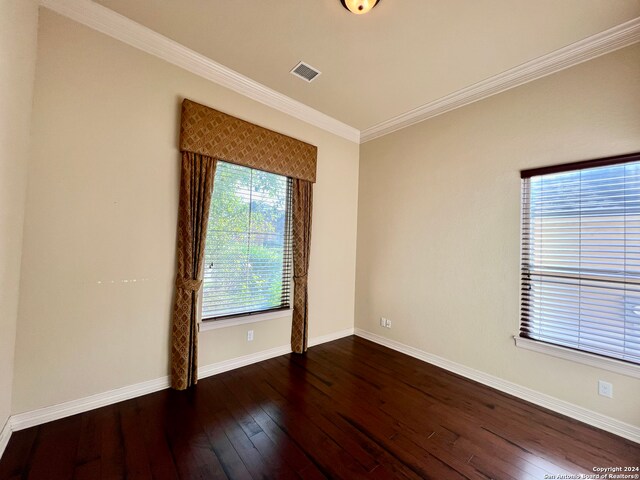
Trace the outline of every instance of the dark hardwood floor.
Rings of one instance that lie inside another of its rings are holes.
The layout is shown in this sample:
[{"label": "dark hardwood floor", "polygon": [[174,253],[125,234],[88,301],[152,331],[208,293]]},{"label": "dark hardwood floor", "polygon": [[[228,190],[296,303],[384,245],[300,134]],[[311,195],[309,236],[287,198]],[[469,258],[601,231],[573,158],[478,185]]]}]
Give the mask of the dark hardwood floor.
[{"label": "dark hardwood floor", "polygon": [[251,478],[436,479],[542,479],[563,474],[593,474],[593,467],[640,466],[640,445],[571,420],[362,339],[351,337],[312,348],[306,356],[287,355],[199,381],[198,387],[185,392],[163,391],[14,433],[0,463],[0,479],[182,479]]}]

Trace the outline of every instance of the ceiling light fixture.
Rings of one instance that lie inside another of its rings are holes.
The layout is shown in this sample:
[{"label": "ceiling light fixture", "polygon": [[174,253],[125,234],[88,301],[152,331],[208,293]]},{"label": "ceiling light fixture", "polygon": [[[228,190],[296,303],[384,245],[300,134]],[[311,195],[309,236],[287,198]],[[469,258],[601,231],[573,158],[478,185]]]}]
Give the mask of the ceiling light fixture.
[{"label": "ceiling light fixture", "polygon": [[368,12],[376,6],[379,2],[379,0],[341,0],[342,5],[351,12],[355,14],[364,14]]}]

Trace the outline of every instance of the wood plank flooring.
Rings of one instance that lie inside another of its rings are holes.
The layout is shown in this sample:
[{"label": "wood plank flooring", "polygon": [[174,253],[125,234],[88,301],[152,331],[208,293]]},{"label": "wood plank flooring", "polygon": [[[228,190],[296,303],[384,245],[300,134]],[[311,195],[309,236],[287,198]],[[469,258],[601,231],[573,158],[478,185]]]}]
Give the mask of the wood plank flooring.
[{"label": "wood plank flooring", "polygon": [[0,463],[0,479],[272,479],[466,479],[542,479],[563,474],[593,474],[593,467],[640,466],[639,445],[537,407],[360,338],[350,337],[311,348],[306,356],[287,355],[199,381],[197,387],[185,392],[163,391],[14,433]]}]

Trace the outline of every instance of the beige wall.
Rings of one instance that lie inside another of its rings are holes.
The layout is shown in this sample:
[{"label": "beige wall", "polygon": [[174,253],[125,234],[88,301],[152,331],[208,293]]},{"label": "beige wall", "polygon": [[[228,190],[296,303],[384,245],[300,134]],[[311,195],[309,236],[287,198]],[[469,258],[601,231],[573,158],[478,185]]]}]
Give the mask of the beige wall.
[{"label": "beige wall", "polygon": [[[636,45],[367,143],[361,149],[355,326],[635,425],[640,425],[640,380],[514,347],[512,336],[518,329],[519,297],[520,169],[640,151],[640,45]],[[597,379],[613,382],[615,398],[609,399],[597,395]],[[380,315],[392,319],[392,330],[379,328]]]},{"label": "beige wall", "polygon": [[[19,257],[23,255],[12,413],[18,413],[161,377],[168,373],[169,322],[174,272],[178,177],[177,130],[181,98],[186,97],[319,146],[318,182],[315,188],[312,256],[310,273],[311,338],[352,327],[355,295],[356,326],[639,426],[640,381],[514,347],[511,337],[517,330],[519,278],[519,169],[640,150],[640,45],[623,50],[362,145],[358,198],[358,146],[227,90],[45,10],[41,10],[33,119],[33,130],[23,247],[21,237],[30,96],[29,77],[33,74],[36,12],[32,2],[17,1],[2,3],[2,61],[8,58],[5,47],[20,38],[20,48],[11,45],[11,69],[2,68],[1,218],[3,235],[1,247],[0,424],[9,412]],[[205,365],[289,343],[289,321],[277,320],[201,333],[200,364]],[[597,396],[597,379],[614,383],[614,400]],[[383,315],[393,320],[392,330],[380,329],[377,319]],[[358,227],[357,282],[355,287],[356,218]],[[255,330],[255,342],[246,343],[246,329]],[[10,118],[13,143],[6,143]]]},{"label": "beige wall", "polygon": [[[177,149],[180,99],[186,97],[319,146],[309,286],[310,296],[311,338],[353,327],[358,166],[358,146],[232,92],[50,12],[41,9],[33,123],[33,156],[29,169],[20,308],[17,338],[13,414],[168,375],[170,313],[174,275],[179,155]],[[254,324],[255,342],[246,343],[246,327],[235,327],[201,333],[200,358],[201,366],[289,343],[290,324],[281,319]]]},{"label": "beige wall", "polygon": [[27,172],[31,111],[36,54],[37,18],[37,3],[31,0],[0,0],[0,288],[0,430],[11,412],[11,398],[14,363],[14,347],[18,306],[18,294]]}]

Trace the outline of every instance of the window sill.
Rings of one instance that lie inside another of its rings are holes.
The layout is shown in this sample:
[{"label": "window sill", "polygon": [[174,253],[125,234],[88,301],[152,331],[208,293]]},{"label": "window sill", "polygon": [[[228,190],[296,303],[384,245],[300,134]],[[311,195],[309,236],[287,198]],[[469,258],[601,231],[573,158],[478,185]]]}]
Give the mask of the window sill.
[{"label": "window sill", "polygon": [[633,377],[640,378],[640,366],[625,362],[567,348],[516,336],[514,336],[516,346],[529,350],[549,355],[568,360],[611,371],[616,373]]},{"label": "window sill", "polygon": [[292,309],[286,309],[272,312],[268,312],[260,314],[245,315],[223,320],[204,320],[199,323],[199,332],[201,332],[235,326],[260,322],[277,318],[292,318]]}]

